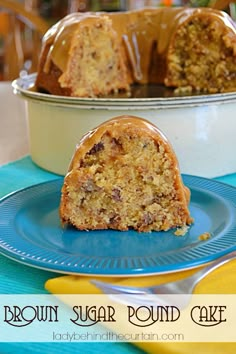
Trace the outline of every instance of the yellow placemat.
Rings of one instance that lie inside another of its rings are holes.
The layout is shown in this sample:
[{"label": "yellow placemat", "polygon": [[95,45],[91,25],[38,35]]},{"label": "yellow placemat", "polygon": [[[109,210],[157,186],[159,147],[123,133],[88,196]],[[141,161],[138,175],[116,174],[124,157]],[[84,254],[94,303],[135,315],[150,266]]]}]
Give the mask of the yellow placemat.
[{"label": "yellow placemat", "polygon": [[[236,351],[236,343],[179,343],[148,342],[143,343],[133,343],[144,350],[148,353],[173,354],[234,354]],[[194,293],[197,294],[235,294],[235,301],[236,299],[236,260],[233,260],[228,263],[213,271],[196,286]],[[69,275],[49,279],[45,284],[45,288],[51,293],[56,294],[100,294],[101,292],[97,287],[90,283],[91,278],[88,277]],[[160,275],[143,277],[124,278],[102,278],[102,281],[106,281],[124,285],[135,286],[144,286],[160,284],[166,282],[175,281],[189,276],[196,272],[198,269]]]}]

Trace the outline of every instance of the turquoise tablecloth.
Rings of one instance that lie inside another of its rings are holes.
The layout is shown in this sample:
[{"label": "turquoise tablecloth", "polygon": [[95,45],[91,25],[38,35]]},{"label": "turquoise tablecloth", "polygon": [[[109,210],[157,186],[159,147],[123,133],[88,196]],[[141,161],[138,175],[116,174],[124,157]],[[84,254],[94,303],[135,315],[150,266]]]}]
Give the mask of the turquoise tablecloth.
[{"label": "turquoise tablecloth", "polygon": [[[13,261],[0,255],[0,294],[42,294],[47,292],[44,289],[44,284],[46,280],[58,274],[29,267]],[[139,354],[143,352],[131,344],[111,343],[71,343],[66,344],[54,343],[0,343],[0,354],[9,353],[25,354],[30,353],[61,353],[65,354],[70,353],[94,354],[95,353],[124,354],[128,353]],[[19,189],[38,183],[57,178],[58,176],[41,169],[32,162],[31,157],[27,157],[4,166],[0,167],[0,197]],[[234,174],[218,178],[217,180],[236,186],[236,173]]]},{"label": "turquoise tablecloth", "polygon": [[[111,343],[34,343],[0,343],[0,354],[18,354],[39,353],[48,354],[59,353],[67,354],[71,353],[92,354],[99,353],[108,354],[125,354],[129,353],[136,354],[144,353],[131,344]],[[39,294],[48,293],[44,289],[44,284],[46,280],[58,274],[41,270],[23,265],[0,255],[0,294]],[[39,168],[32,162],[30,157],[26,157],[22,159],[4,166],[0,167],[0,198],[16,190],[45,181],[54,179],[58,177],[57,175],[50,173]]]}]

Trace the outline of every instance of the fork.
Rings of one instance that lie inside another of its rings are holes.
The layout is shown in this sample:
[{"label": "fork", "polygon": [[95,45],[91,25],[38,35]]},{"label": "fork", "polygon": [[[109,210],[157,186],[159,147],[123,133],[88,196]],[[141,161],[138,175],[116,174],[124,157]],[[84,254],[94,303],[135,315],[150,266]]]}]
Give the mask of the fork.
[{"label": "fork", "polygon": [[182,280],[166,283],[159,285],[147,287],[135,287],[123,286],[115,285],[96,280],[91,280],[91,282],[106,294],[116,294],[137,295],[146,294],[153,295],[176,294],[192,294],[195,287],[201,280],[214,270],[219,267],[231,260],[236,258],[236,250],[220,257],[216,260],[212,262],[207,266],[188,277]]}]

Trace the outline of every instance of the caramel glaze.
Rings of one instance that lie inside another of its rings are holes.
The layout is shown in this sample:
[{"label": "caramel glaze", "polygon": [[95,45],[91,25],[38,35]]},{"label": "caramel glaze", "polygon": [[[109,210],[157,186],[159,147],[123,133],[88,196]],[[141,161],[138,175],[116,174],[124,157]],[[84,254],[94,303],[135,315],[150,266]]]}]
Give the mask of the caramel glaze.
[{"label": "caramel glaze", "polygon": [[[109,13],[95,12],[97,13],[75,13],[68,15],[51,28],[44,36],[42,53],[47,46],[48,49],[44,66],[43,71],[47,73],[52,61],[61,72],[66,71],[67,62],[69,59],[69,50],[74,31],[79,27],[101,19],[104,15],[112,20],[112,26],[117,35],[127,59],[126,61],[129,70],[130,82],[143,83],[153,82],[162,84],[166,75],[168,51],[177,29],[187,21],[191,21],[194,16],[209,16],[215,19],[220,24],[227,27],[233,34],[236,34],[236,28],[234,23],[230,17],[225,13],[220,11],[206,8],[179,8],[147,8],[139,10],[125,12]],[[151,66],[152,62],[155,62],[155,66]]]},{"label": "caramel glaze", "polygon": [[[118,139],[121,135],[128,132],[131,127],[137,136],[148,136],[155,141],[157,145],[163,146],[169,158],[171,159],[173,168],[175,171],[175,187],[179,192],[180,197],[186,206],[186,214],[188,215],[187,224],[191,224],[193,220],[190,215],[188,209],[188,205],[190,201],[190,189],[184,185],[181,177],[178,160],[172,147],[163,133],[154,125],[145,119],[134,116],[126,115],[115,117],[103,123],[83,136],[76,148],[76,150],[70,164],[64,183],[62,190],[62,194],[66,191],[67,179],[71,180],[71,173],[73,176],[73,171],[79,168],[84,157],[93,147],[101,141],[102,136],[106,133],[113,137]],[[61,203],[61,208],[63,208],[63,203]]]}]

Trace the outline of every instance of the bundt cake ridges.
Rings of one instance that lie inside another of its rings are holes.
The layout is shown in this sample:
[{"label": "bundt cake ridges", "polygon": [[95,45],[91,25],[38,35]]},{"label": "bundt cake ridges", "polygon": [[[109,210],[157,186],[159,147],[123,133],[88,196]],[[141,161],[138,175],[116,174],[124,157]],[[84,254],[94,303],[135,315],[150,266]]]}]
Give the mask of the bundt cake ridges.
[{"label": "bundt cake ridges", "polygon": [[226,13],[210,9],[173,8],[155,9],[150,8],[122,13],[81,13],[70,14],[49,30],[44,39],[39,68],[36,83],[37,88],[54,94],[83,97],[94,97],[105,96],[109,93],[124,90],[129,92],[130,84],[135,83],[160,83],[170,87],[211,93],[232,91],[236,90],[236,27],[232,20]]}]

